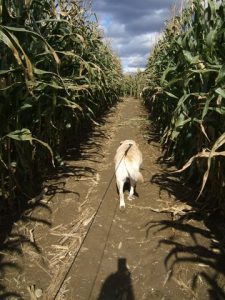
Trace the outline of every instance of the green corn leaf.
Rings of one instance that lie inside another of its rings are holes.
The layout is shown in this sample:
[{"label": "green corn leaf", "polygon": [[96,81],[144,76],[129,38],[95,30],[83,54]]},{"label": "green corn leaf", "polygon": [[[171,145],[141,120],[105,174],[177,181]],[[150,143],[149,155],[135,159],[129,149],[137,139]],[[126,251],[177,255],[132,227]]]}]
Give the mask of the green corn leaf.
[{"label": "green corn leaf", "polygon": [[50,146],[46,143],[39,139],[33,137],[29,129],[25,128],[22,128],[24,129],[14,131],[9,133],[4,137],[7,137],[14,140],[21,141],[28,141],[32,143],[34,141],[38,142],[39,143],[46,148],[47,148],[51,155],[53,167],[54,165],[54,163],[53,152]]},{"label": "green corn leaf", "polygon": [[23,49],[15,35],[11,34],[13,33],[8,32],[9,35],[18,48],[22,52],[25,59],[26,64],[27,68],[27,73],[30,80],[34,79],[33,78],[33,68],[32,64],[30,60]]},{"label": "green corn leaf", "polygon": [[185,58],[190,64],[194,64],[198,63],[199,59],[199,55],[193,56],[192,56],[191,52],[186,50],[182,50],[183,54]]},{"label": "green corn leaf", "polygon": [[0,75],[6,75],[10,73],[12,73],[19,70],[19,68],[14,68],[12,69],[4,70],[0,70]]},{"label": "green corn leaf", "polygon": [[76,103],[73,102],[63,97],[60,97],[59,95],[59,100],[57,104],[57,106],[63,106],[68,107],[73,109],[77,109],[81,111],[83,110],[81,106]]},{"label": "green corn leaf", "polygon": [[225,79],[225,64],[224,64],[219,71],[219,73],[215,81],[216,83],[217,84],[218,84],[223,80]]},{"label": "green corn leaf", "polygon": [[206,43],[208,47],[212,47],[215,40],[215,38],[217,34],[217,30],[211,30],[208,34],[206,38]]},{"label": "green corn leaf", "polygon": [[13,53],[14,56],[16,60],[19,65],[22,65],[22,61],[20,57],[20,55],[16,48],[13,44],[9,38],[4,32],[0,30],[0,41],[1,41],[10,48]]},{"label": "green corn leaf", "polygon": [[60,62],[59,58],[55,51],[43,37],[39,34],[33,31],[25,29],[25,28],[18,27],[4,26],[0,26],[0,30],[1,28],[4,29],[4,28],[7,29],[9,31],[13,31],[17,32],[28,33],[37,37],[41,39],[44,44],[46,45],[53,56],[57,64],[61,63]]},{"label": "green corn leaf", "polygon": [[224,98],[225,98],[225,90],[221,88],[217,88],[215,91],[216,93],[220,95]]},{"label": "green corn leaf", "polygon": [[166,80],[166,76],[171,72],[176,70],[176,67],[168,67],[163,73],[163,74],[160,80],[160,84],[163,85]]},{"label": "green corn leaf", "polygon": [[9,133],[9,134],[5,135],[8,137],[15,140],[22,141],[32,141],[32,135],[29,129],[25,128],[22,128],[24,129],[14,131]]},{"label": "green corn leaf", "polygon": [[165,95],[166,94],[170,97],[176,99],[180,99],[178,97],[170,92],[164,90]]}]

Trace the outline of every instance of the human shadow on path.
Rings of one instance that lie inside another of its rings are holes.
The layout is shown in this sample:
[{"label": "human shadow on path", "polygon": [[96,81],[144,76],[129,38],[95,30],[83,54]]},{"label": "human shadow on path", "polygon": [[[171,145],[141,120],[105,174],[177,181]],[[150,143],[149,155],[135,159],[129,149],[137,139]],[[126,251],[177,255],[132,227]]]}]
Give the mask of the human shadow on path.
[{"label": "human shadow on path", "polygon": [[119,258],[118,261],[118,270],[114,273],[110,274],[106,279],[103,284],[99,295],[97,299],[98,300],[124,300],[122,299],[131,300],[135,300],[134,294],[133,292],[132,281],[130,272],[127,267],[126,262],[126,258]]}]

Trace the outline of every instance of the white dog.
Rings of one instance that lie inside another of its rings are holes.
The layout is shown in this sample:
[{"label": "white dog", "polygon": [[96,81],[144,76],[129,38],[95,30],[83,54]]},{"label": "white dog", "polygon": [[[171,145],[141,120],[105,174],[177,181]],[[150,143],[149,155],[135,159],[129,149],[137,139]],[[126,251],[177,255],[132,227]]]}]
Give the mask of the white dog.
[{"label": "white dog", "polygon": [[142,163],[142,154],[138,147],[138,145],[135,141],[131,140],[126,140],[121,142],[118,148],[114,159],[115,163],[115,168],[116,180],[119,193],[120,201],[120,209],[125,209],[125,204],[123,191],[124,185],[127,179],[131,180],[130,181],[130,190],[128,200],[134,199],[134,191],[136,182],[143,182],[144,180],[142,175],[139,170],[140,166]]}]

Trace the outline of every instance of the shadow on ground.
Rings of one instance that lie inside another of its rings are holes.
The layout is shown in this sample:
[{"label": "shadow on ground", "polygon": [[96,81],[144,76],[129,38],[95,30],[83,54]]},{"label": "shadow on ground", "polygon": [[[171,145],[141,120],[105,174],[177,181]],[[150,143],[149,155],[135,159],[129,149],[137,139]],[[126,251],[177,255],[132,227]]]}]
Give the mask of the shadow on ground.
[{"label": "shadow on ground", "polygon": [[[208,299],[215,300],[220,300],[225,299],[225,218],[215,212],[205,211],[196,200],[196,193],[191,188],[182,184],[178,176],[167,171],[172,167],[163,157],[157,161],[165,171],[154,175],[149,181],[159,187],[159,193],[165,191],[175,199],[175,203],[186,204],[192,208],[181,215],[170,216],[169,212],[162,218],[158,221],[151,221],[146,224],[146,229],[147,235],[162,233],[169,230],[174,233],[168,238],[159,239],[158,247],[168,247],[168,253],[164,260],[165,268],[169,273],[171,278],[176,275],[177,269],[184,269],[191,265],[192,272],[186,282],[190,279],[190,290],[192,290],[194,298],[201,299],[199,289],[203,289],[207,290]],[[148,139],[150,143],[158,139],[156,134]]]},{"label": "shadow on ground", "polygon": [[106,279],[102,285],[102,287],[99,295],[97,299],[98,300],[113,300],[118,299],[135,300],[135,298],[133,290],[132,281],[130,272],[127,267],[126,258],[119,258],[118,261],[118,268],[116,272],[109,275]]},{"label": "shadow on ground", "polygon": [[[101,138],[109,138],[106,133],[100,130],[89,127],[81,132],[79,137],[74,137],[71,141],[70,147],[65,150],[56,168],[43,177],[37,185],[41,187],[36,189],[42,192],[31,199],[24,199],[17,201],[23,205],[15,205],[19,207],[19,211],[10,213],[6,208],[0,209],[0,295],[0,299],[24,299],[19,293],[13,291],[15,284],[12,283],[12,279],[23,272],[24,266],[18,263],[15,257],[23,259],[23,247],[28,244],[35,253],[42,255],[42,251],[32,234],[33,227],[42,224],[51,227],[51,217],[52,211],[49,204],[56,194],[74,194],[78,202],[80,197],[79,193],[66,189],[66,179],[71,176],[75,181],[84,178],[92,178],[96,171],[94,168],[82,165],[82,161],[96,162],[101,163],[103,156],[101,153]],[[99,125],[103,125],[106,121],[107,117],[115,108],[113,108],[98,120]],[[33,212],[38,209],[44,211],[43,217],[34,216]],[[45,195],[48,197],[48,203],[41,201]]]},{"label": "shadow on ground", "polygon": [[[31,208],[41,207],[47,210],[51,213],[50,209],[47,205],[39,203],[35,203],[29,206],[31,207],[25,211],[23,215],[13,215],[15,216],[5,214],[1,216],[0,221],[0,226],[1,230],[0,235],[0,272],[1,276],[0,283],[0,299],[15,299],[23,299],[22,296],[15,292],[9,290],[5,283],[9,281],[9,285],[12,286],[16,284],[16,281],[12,284],[14,277],[23,271],[23,266],[17,263],[16,257],[23,257],[23,247],[28,245],[36,254],[41,254],[41,250],[36,242],[33,237],[31,228],[30,224],[35,223],[44,224],[50,226],[51,224],[48,220],[32,217],[31,212]],[[19,221],[24,230],[17,229],[14,222],[18,222]]]}]

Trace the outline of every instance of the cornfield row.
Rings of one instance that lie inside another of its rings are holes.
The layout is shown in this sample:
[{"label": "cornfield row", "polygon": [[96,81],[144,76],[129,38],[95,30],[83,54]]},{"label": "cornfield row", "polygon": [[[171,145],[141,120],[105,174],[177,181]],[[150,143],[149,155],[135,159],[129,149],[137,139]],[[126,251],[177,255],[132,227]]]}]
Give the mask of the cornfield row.
[{"label": "cornfield row", "polygon": [[96,122],[96,118],[100,115],[118,99],[120,93],[122,73],[119,60],[104,43],[102,34],[99,29],[94,15],[91,15],[90,10],[77,1],[49,0],[36,1],[32,0],[0,0],[0,117],[1,121],[0,132],[0,192],[1,208],[13,203],[18,194],[22,193],[25,197],[29,197],[37,185],[37,175],[44,171],[46,166],[60,162],[60,153],[79,136],[81,130]]},{"label": "cornfield row", "polygon": [[198,196],[205,196],[200,199],[208,199],[207,205],[225,209],[225,103],[225,6],[224,1],[203,1],[193,0],[183,11],[181,15],[174,17],[167,25],[162,36],[149,59],[146,71],[147,80],[143,93],[144,102],[148,106],[161,134],[162,142],[168,156],[172,157],[184,175],[187,180],[195,184],[200,192]]},{"label": "cornfield row", "polygon": [[145,75],[143,72],[139,71],[137,73],[131,74],[125,74],[123,78],[122,91],[124,97],[130,96],[132,97],[139,98],[142,90],[144,86],[145,82]]}]

